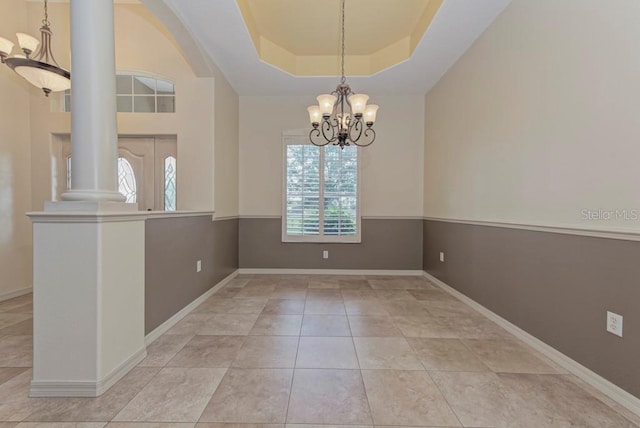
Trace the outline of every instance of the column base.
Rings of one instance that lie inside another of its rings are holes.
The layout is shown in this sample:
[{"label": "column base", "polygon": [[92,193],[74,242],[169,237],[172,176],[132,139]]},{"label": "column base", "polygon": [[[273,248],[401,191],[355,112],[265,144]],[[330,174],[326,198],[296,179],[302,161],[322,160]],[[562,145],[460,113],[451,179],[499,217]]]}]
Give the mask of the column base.
[{"label": "column base", "polygon": [[88,190],[79,189],[77,190],[72,189],[62,194],[62,201],[100,201],[121,202],[125,202],[126,199],[124,195],[116,191]]}]

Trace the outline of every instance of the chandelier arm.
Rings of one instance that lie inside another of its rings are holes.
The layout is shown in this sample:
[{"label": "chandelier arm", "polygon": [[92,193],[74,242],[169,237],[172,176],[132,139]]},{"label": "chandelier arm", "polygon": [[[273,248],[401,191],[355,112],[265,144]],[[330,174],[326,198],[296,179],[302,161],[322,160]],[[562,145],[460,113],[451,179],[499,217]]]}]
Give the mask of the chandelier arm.
[{"label": "chandelier arm", "polygon": [[[309,135],[310,142],[314,145],[320,147],[325,146],[331,142],[325,140],[324,138],[324,143],[323,144],[321,139],[320,141],[321,133],[320,129],[316,128],[313,129],[312,129]],[[318,142],[315,141],[317,138]]]},{"label": "chandelier arm", "polygon": [[369,146],[374,142],[376,137],[376,133],[374,129],[368,127],[368,128],[364,130],[364,134],[365,138],[371,138],[371,140],[367,143],[361,144],[355,141],[353,141],[354,144],[359,147],[365,147]]},{"label": "chandelier arm", "polygon": [[[332,125],[329,121],[324,121],[322,125],[322,135],[327,142],[328,143],[334,142],[336,139],[336,126]],[[328,131],[331,131],[331,135],[330,137],[326,136]],[[334,120],[336,120],[335,117]]]},{"label": "chandelier arm", "polygon": [[[355,144],[361,137],[363,132],[363,128],[361,119],[355,119],[355,120],[349,128],[349,140],[353,142]],[[355,135],[354,133],[355,130]]]}]

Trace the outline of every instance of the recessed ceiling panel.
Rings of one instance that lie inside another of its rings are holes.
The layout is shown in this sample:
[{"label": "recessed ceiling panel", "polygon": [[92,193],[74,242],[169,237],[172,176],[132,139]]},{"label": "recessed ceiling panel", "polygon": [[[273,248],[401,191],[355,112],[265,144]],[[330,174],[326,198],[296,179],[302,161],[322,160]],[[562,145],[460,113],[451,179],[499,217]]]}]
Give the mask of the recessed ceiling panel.
[{"label": "recessed ceiling panel", "polygon": [[[335,75],[340,73],[339,63],[341,44],[340,30],[341,20],[341,0],[238,0],[245,24],[261,59],[294,75],[309,76]],[[370,75],[409,59],[444,0],[347,0],[345,8],[346,72],[350,75]]]}]

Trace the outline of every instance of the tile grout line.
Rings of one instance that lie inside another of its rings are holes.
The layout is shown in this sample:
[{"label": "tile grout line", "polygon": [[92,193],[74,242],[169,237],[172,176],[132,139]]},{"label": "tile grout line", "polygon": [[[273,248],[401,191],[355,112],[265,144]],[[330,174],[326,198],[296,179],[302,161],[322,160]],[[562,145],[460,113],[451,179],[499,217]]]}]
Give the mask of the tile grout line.
[{"label": "tile grout line", "polygon": [[[298,343],[292,372],[292,376],[290,384],[289,395],[287,402],[287,408],[285,413],[285,417],[283,423],[285,427],[288,421],[289,413],[293,392],[293,386],[296,374],[297,364],[297,360],[300,348],[300,344],[302,335],[302,330],[304,323],[304,313],[306,308],[307,298],[305,296],[304,304],[302,310],[303,314],[298,337]],[[307,283],[307,297],[308,295],[308,281]]]}]

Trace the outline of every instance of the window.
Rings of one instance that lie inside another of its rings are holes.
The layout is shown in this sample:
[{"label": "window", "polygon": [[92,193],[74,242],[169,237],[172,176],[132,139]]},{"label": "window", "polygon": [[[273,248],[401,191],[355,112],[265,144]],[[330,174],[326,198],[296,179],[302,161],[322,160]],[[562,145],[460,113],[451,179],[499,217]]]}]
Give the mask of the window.
[{"label": "window", "polygon": [[360,242],[359,187],[358,149],[354,145],[343,148],[331,145],[318,147],[306,142],[307,135],[303,137],[286,135],[284,146],[284,159],[283,242]]},{"label": "window", "polygon": [[165,158],[164,165],[164,207],[165,211],[176,211],[176,158],[173,156],[169,156]]},{"label": "window", "polygon": [[137,188],[135,176],[133,169],[129,161],[123,157],[119,157],[117,162],[118,170],[118,190],[126,199],[125,203],[137,203]]},{"label": "window", "polygon": [[[175,113],[175,92],[173,83],[165,80],[144,76],[128,74],[118,74],[116,77],[116,91],[117,111],[122,112],[145,113]],[[69,89],[64,94],[64,111],[71,112],[71,94]]]}]

